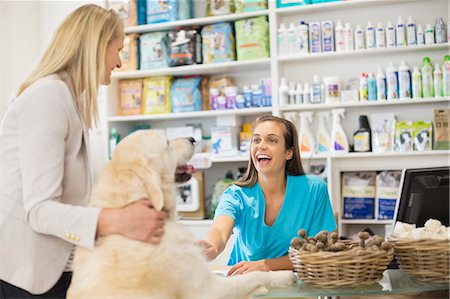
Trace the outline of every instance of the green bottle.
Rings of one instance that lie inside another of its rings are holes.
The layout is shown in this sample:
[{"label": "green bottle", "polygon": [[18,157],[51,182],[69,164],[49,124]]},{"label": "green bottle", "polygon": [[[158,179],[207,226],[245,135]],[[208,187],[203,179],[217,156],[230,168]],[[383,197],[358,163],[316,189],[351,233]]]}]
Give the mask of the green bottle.
[{"label": "green bottle", "polygon": [[422,79],[422,89],[423,97],[425,98],[434,97],[433,75],[433,65],[432,65],[429,57],[424,57],[423,59],[423,63],[421,67]]},{"label": "green bottle", "polygon": [[111,131],[109,139],[109,157],[111,160],[112,154],[115,148],[120,141],[121,137],[116,128],[112,128]]}]

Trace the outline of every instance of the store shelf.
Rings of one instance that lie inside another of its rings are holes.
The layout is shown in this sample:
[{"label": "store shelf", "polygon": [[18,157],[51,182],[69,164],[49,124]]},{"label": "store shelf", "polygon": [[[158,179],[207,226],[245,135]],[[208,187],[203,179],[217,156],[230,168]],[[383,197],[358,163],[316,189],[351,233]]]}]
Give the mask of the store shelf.
[{"label": "store shelf", "polygon": [[340,219],[339,221],[343,224],[376,224],[381,225],[392,224],[393,222],[393,220],[385,220],[367,219]]},{"label": "store shelf", "polygon": [[112,74],[112,78],[122,79],[125,78],[129,79],[132,78],[141,78],[153,76],[169,75],[173,76],[196,75],[207,75],[225,73],[236,71],[243,72],[253,72],[269,70],[270,64],[270,58],[263,59],[258,59],[246,61],[235,61],[219,63],[204,64],[192,65],[146,70],[115,72]]},{"label": "store shelf", "polygon": [[[354,0],[350,1],[341,1],[316,4],[300,6],[288,7],[275,9],[275,13],[278,15],[296,15],[316,13],[323,12],[329,12],[337,10],[344,10],[358,8],[368,8],[377,6],[398,4],[400,3],[390,0]],[[418,2],[421,0],[413,1],[415,0],[408,0],[407,3]]]},{"label": "store shelf", "polygon": [[392,157],[409,157],[413,158],[415,157],[420,158],[424,158],[432,156],[446,156],[450,157],[450,150],[433,150],[429,151],[418,152],[414,151],[410,152],[385,152],[379,153],[371,152],[359,153],[355,152],[347,153],[335,153],[329,154],[329,157],[333,159],[356,159],[363,158],[367,159],[370,158],[374,159]]},{"label": "store shelf", "polygon": [[122,116],[112,116],[107,119],[110,122],[123,122],[134,121],[157,120],[172,120],[177,119],[200,118],[207,118],[221,116],[233,115],[237,116],[254,115],[258,115],[267,113],[271,115],[272,107],[261,107],[259,108],[251,108],[228,110],[214,110],[206,111],[184,112],[175,113],[159,114],[134,115]]},{"label": "store shelf", "polygon": [[288,105],[280,107],[279,110],[283,112],[288,111],[298,111],[319,110],[323,110],[339,108],[365,107],[381,106],[402,105],[409,105],[434,104],[444,102],[450,103],[450,97],[440,97],[436,98],[423,98],[407,99],[385,100],[370,101],[358,102],[348,102],[332,104],[310,104]]},{"label": "store shelf", "polygon": [[354,58],[370,56],[382,55],[400,53],[418,52],[429,51],[437,51],[445,49],[450,49],[450,43],[441,43],[443,44],[421,45],[417,45],[401,47],[392,48],[370,49],[356,50],[352,51],[338,52],[328,52],[314,53],[312,54],[308,53],[292,56],[280,57],[276,59],[280,63],[300,62],[328,59],[339,59],[349,57]]},{"label": "store shelf", "polygon": [[195,18],[170,22],[159,23],[128,27],[124,30],[126,34],[133,33],[142,33],[160,31],[168,30],[174,28],[184,27],[191,26],[200,26],[222,22],[228,22],[248,18],[266,15],[268,15],[268,10],[262,10],[260,11],[250,12],[244,13],[240,13],[218,16]]}]

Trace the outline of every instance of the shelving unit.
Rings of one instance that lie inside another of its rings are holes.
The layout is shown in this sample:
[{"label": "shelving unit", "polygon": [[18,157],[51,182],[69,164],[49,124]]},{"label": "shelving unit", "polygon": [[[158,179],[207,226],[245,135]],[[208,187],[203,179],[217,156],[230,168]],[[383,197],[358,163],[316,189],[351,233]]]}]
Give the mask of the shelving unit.
[{"label": "shelving unit", "polygon": [[[398,16],[402,15],[404,20],[410,15],[424,27],[428,23],[433,24],[436,17],[450,15],[450,0],[427,1],[423,0],[355,0],[285,8],[276,8],[275,0],[269,0],[269,9],[257,12],[211,17],[204,17],[200,11],[205,8],[196,8],[195,19],[164,23],[131,27],[126,29],[126,33],[140,33],[165,30],[186,26],[210,24],[264,15],[268,15],[270,38],[270,58],[248,61],[186,66],[141,71],[115,72],[112,77],[112,83],[107,90],[108,95],[105,142],[110,128],[114,126],[123,134],[135,124],[150,124],[152,128],[164,128],[170,126],[181,126],[192,123],[201,123],[207,132],[211,126],[226,124],[240,125],[245,122],[251,122],[260,114],[271,114],[280,116],[289,111],[313,111],[346,108],[346,118],[342,124],[350,140],[350,134],[357,129],[359,115],[386,112],[395,112],[400,120],[433,120],[433,109],[450,108],[450,98],[403,99],[391,101],[355,102],[333,104],[312,104],[279,106],[277,93],[280,77],[286,77],[288,81],[311,82],[314,75],[325,76],[339,76],[344,80],[358,76],[363,72],[376,72],[378,66],[386,67],[391,59],[398,65],[402,59],[406,60],[410,67],[420,64],[423,56],[429,56],[433,62],[442,63],[442,57],[450,52],[450,43],[345,52],[339,52],[299,55],[287,57],[277,57],[277,30],[280,23],[298,22],[303,19],[308,22],[331,20],[335,23],[338,19],[351,23],[353,30],[358,23],[365,27],[368,20],[381,23],[385,26],[388,21],[396,22]],[[235,77],[238,85],[242,86],[263,78],[270,77],[272,81],[272,107],[215,111],[208,111],[147,115],[117,116],[118,105],[117,82],[121,79],[164,75],[181,76],[194,75],[226,74]],[[432,152],[388,153],[359,153],[302,155],[303,163],[307,166],[318,163],[326,165],[330,197],[335,211],[342,214],[341,191],[341,173],[347,171],[392,170],[406,168],[450,165],[450,151],[430,151]],[[217,179],[222,177],[227,169],[247,166],[248,156],[212,157],[213,166],[205,172],[205,188],[207,195],[211,193],[212,186]],[[368,226],[382,233],[389,221],[382,220],[355,220],[339,219],[339,230],[343,235]],[[202,225],[210,225],[209,221],[202,221]],[[315,122],[311,128],[315,131]],[[193,1],[198,5],[201,1]]]}]

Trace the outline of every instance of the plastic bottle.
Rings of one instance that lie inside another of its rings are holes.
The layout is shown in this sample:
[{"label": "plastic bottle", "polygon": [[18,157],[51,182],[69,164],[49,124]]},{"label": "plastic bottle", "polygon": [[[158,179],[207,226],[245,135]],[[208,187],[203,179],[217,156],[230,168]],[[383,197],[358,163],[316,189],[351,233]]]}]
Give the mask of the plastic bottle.
[{"label": "plastic bottle", "polygon": [[423,59],[423,63],[421,67],[422,81],[422,89],[423,97],[425,98],[430,97],[434,97],[433,75],[433,67],[431,63],[431,61],[429,57],[424,57]]},{"label": "plastic bottle", "polygon": [[281,23],[277,32],[278,36],[278,54],[280,57],[283,56],[287,56],[289,52],[288,51],[288,41],[287,30],[284,23]]},{"label": "plastic bottle", "polygon": [[284,76],[282,79],[281,77],[281,82],[279,88],[279,100],[280,106],[284,106],[289,104],[288,93],[289,95],[289,89],[287,85],[287,80]]},{"label": "plastic bottle", "polygon": [[252,91],[252,102],[254,107],[262,107],[263,99],[262,95],[262,91],[259,85],[257,84],[253,84],[251,85]]},{"label": "plastic bottle", "polygon": [[295,103],[295,94],[296,96],[295,82],[291,81],[289,84],[288,98],[288,102],[290,105],[294,105]]},{"label": "plastic bottle", "polygon": [[310,90],[308,82],[306,82],[304,83],[303,94],[303,103],[308,104],[310,104],[311,103],[310,98]]},{"label": "plastic bottle", "polygon": [[341,125],[341,118],[345,118],[345,109],[334,109],[332,110],[331,110],[333,117],[333,124],[331,136],[331,147],[333,152],[348,152],[349,150],[349,145],[347,137]]},{"label": "plastic bottle", "polygon": [[377,92],[377,100],[386,100],[386,79],[383,70],[381,66],[379,66],[376,78]]},{"label": "plastic bottle", "polygon": [[243,95],[245,103],[245,107],[248,108],[250,108],[252,105],[252,95],[250,86],[246,86],[248,85],[244,86],[243,87]]},{"label": "plastic bottle", "polygon": [[360,115],[359,118],[359,128],[358,130],[354,132],[353,136],[354,146],[354,151],[357,152],[370,152],[372,151],[371,140],[371,131],[367,115]]},{"label": "plastic bottle", "polygon": [[389,21],[387,24],[386,31],[386,44],[387,48],[397,47],[396,46],[396,31],[395,26],[393,26],[392,22]]},{"label": "plastic bottle", "polygon": [[298,39],[299,47],[299,52],[302,53],[309,53],[309,39],[308,34],[309,36],[308,30],[309,32],[308,25],[303,21],[301,21],[297,28]]},{"label": "plastic bottle", "polygon": [[431,24],[426,24],[425,34],[425,44],[433,44],[435,43],[435,39],[434,30]]},{"label": "plastic bottle", "polygon": [[287,41],[288,55],[290,56],[294,55],[298,53],[299,45],[298,38],[297,29],[294,23],[291,22],[288,28],[287,33]]},{"label": "plastic bottle", "polygon": [[385,32],[384,27],[380,24],[382,23],[378,23],[377,25],[376,32],[376,47],[379,48],[386,48]]},{"label": "plastic bottle", "polygon": [[368,21],[368,24],[366,28],[366,48],[368,49],[372,49],[376,47],[375,29],[371,21]]},{"label": "plastic bottle", "polygon": [[445,24],[442,18],[440,17],[436,19],[435,24],[434,30],[435,34],[435,42],[438,43],[438,44],[447,42],[447,29]]},{"label": "plastic bottle", "polygon": [[444,63],[442,67],[443,81],[443,96],[447,97],[450,96],[450,55],[446,55],[444,58]]},{"label": "plastic bottle", "polygon": [[417,44],[419,45],[421,45],[425,44],[425,38],[423,28],[421,24],[420,23],[417,27]]},{"label": "plastic bottle", "polygon": [[224,88],[224,91],[226,99],[226,103],[227,109],[236,109],[236,97],[238,93],[238,87],[236,86],[228,86]]},{"label": "plastic bottle", "polygon": [[337,20],[337,22],[335,28],[335,38],[336,52],[340,52],[345,51],[344,36],[344,28],[342,24],[341,20]]},{"label": "plastic bottle", "polygon": [[359,99],[362,103],[362,101],[367,101],[368,99],[367,80],[367,75],[366,73],[362,73],[360,77],[359,84]]},{"label": "plastic bottle", "polygon": [[354,34],[355,42],[355,50],[361,50],[365,49],[365,45],[364,36],[363,29],[362,31],[361,25],[357,25],[355,31],[355,36]]},{"label": "plastic bottle", "polygon": [[303,112],[300,112],[299,115],[300,119],[299,138],[299,144],[301,153],[308,153],[312,154],[314,152],[315,148],[315,143],[314,136],[312,132],[310,126],[311,121],[312,123],[312,118],[313,112],[307,111]]},{"label": "plastic bottle", "polygon": [[211,88],[210,90],[210,94],[211,108],[213,110],[218,110],[218,106],[217,99],[220,94],[220,93],[219,89],[215,88]]},{"label": "plastic bottle", "polygon": [[376,79],[373,73],[371,72],[368,73],[367,82],[367,86],[368,100],[371,101],[376,101],[377,99],[377,92]]},{"label": "plastic bottle", "polygon": [[295,92],[295,104],[297,104],[298,105],[303,103],[303,90],[302,85],[301,83],[297,83],[296,89]]},{"label": "plastic bottle", "polygon": [[416,65],[413,70],[412,77],[412,97],[415,98],[422,98],[422,77],[418,67]]},{"label": "plastic bottle", "polygon": [[120,142],[121,138],[120,134],[118,132],[117,128],[111,128],[111,130],[109,138],[109,157],[111,160],[112,156],[112,155],[118,143]]},{"label": "plastic bottle", "polygon": [[316,75],[314,75],[313,80],[313,84],[311,85],[310,92],[310,102],[313,103],[322,103],[322,85],[320,81],[320,77]]},{"label": "plastic bottle", "polygon": [[407,98],[411,98],[411,79],[410,70],[408,66],[404,60],[402,60],[398,70],[399,98],[402,99]]},{"label": "plastic bottle", "polygon": [[331,76],[329,77],[325,77],[323,78],[324,86],[323,91],[324,89],[323,98],[324,102],[328,104],[332,104],[339,103],[341,99],[340,82],[340,77],[336,76]]},{"label": "plastic bottle", "polygon": [[411,16],[408,17],[406,33],[407,39],[407,45],[415,45],[417,44],[416,29],[416,25],[414,21]]},{"label": "plastic bottle", "polygon": [[403,20],[401,16],[399,16],[397,21],[396,28],[396,43],[397,47],[401,47],[406,46],[405,30],[405,26],[403,22]]},{"label": "plastic bottle", "polygon": [[345,24],[344,31],[344,41],[345,51],[353,51],[354,49],[353,28],[352,30],[350,23],[346,22]]},{"label": "plastic bottle", "polygon": [[397,73],[397,69],[392,61],[391,61],[388,68],[387,67],[386,71],[387,99],[389,100],[398,99],[398,84]]},{"label": "plastic bottle", "polygon": [[442,95],[442,84],[443,86],[442,77],[442,73],[440,67],[438,63],[436,63],[434,69],[433,73],[434,91],[434,96],[437,97],[441,97]]},{"label": "plastic bottle", "polygon": [[327,129],[326,123],[329,119],[329,112],[327,111],[322,111],[317,113],[318,121],[318,128],[316,144],[317,146],[317,150],[316,148],[317,153],[323,153],[330,152],[331,146],[331,139],[329,133]]}]

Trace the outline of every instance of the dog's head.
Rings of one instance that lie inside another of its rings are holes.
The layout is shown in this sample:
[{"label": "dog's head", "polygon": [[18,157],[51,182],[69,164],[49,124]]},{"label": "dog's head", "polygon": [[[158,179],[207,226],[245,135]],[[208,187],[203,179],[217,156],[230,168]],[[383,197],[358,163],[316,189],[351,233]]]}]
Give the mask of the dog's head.
[{"label": "dog's head", "polygon": [[175,181],[180,183],[188,181],[191,177],[189,173],[177,172],[177,168],[186,164],[192,157],[194,153],[194,138],[179,138],[171,140],[167,139],[163,130],[152,130],[139,130],[129,135],[118,144],[112,156],[111,163],[117,166],[131,169],[143,182],[148,194],[156,209],[161,210],[167,204],[165,201],[173,199],[165,198],[166,190],[172,188]]}]

